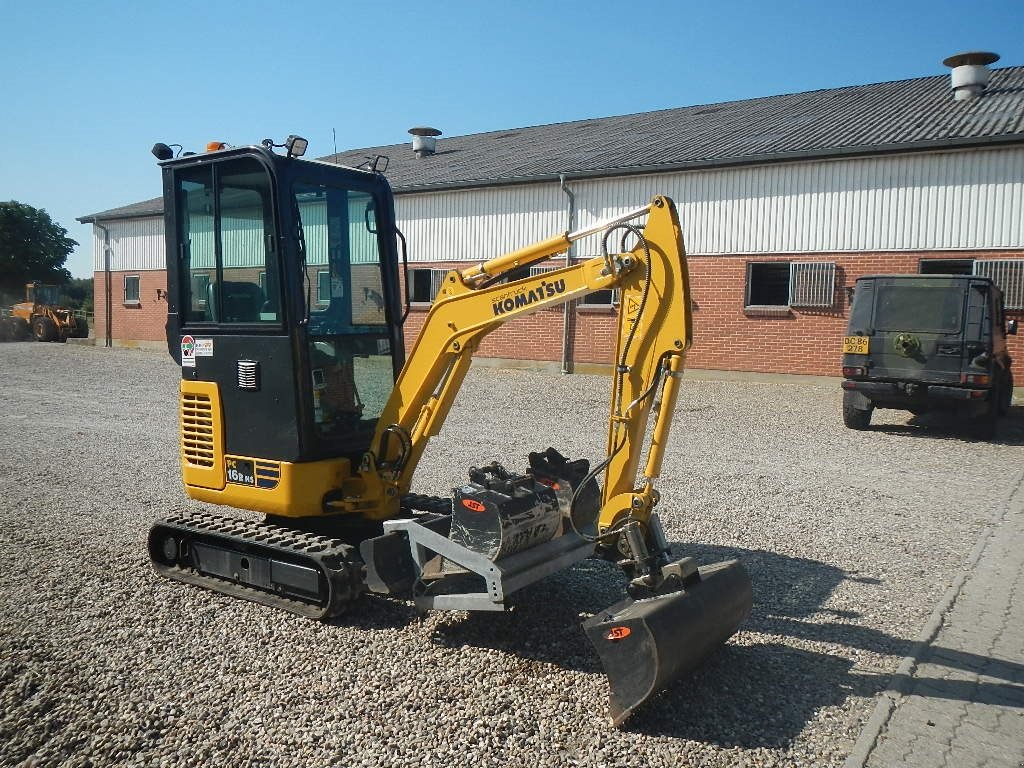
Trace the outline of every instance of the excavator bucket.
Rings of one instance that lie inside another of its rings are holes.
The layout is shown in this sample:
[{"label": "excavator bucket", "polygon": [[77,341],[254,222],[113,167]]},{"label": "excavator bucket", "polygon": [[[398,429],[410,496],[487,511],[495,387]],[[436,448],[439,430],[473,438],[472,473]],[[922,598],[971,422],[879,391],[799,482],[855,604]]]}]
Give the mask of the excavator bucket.
[{"label": "excavator bucket", "polygon": [[752,604],[752,590],[750,578],[739,561],[730,560],[699,569],[700,580],[676,592],[641,600],[625,599],[584,622],[585,632],[599,654],[610,685],[609,709],[613,725],[618,727],[642,703],[700,665],[708,655],[735,633],[750,612]]}]

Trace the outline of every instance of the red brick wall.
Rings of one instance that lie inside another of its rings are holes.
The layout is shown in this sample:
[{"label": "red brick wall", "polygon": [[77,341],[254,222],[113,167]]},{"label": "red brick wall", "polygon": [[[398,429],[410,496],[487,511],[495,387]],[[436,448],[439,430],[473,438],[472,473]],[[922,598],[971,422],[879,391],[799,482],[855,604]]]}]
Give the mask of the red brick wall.
[{"label": "red brick wall", "polygon": [[[839,351],[849,309],[845,287],[852,287],[859,276],[878,273],[917,273],[921,258],[949,259],[1020,258],[1024,253],[985,252],[891,253],[848,253],[815,255],[813,259],[836,263],[835,305],[830,309],[792,309],[778,316],[759,316],[743,311],[746,264],[751,261],[793,260],[793,256],[765,256],[691,257],[689,261],[694,301],[694,344],[688,357],[688,365],[695,368],[839,376],[841,360]],[[1009,337],[1010,354],[1014,359],[1014,373],[1016,381],[1024,381],[1024,335]],[[1008,312],[1009,317],[1024,317],[1024,312]],[[802,255],[799,260],[812,260]]]},{"label": "red brick wall", "polygon": [[[792,309],[772,316],[756,315],[743,311],[747,262],[754,261],[792,260],[793,256],[691,256],[690,269],[694,302],[694,344],[688,357],[688,367],[712,369],[839,376],[841,338],[844,334],[848,308],[845,287],[851,287],[859,276],[875,273],[917,273],[920,258],[1022,258],[1024,252],[854,253],[803,255],[799,259],[830,261],[836,264],[835,305],[829,309]],[[163,341],[167,302],[157,298],[157,290],[167,288],[164,271],[112,272],[114,339]],[[483,341],[477,356],[556,362],[561,361],[563,312],[561,306],[508,322]],[[576,307],[570,314],[569,360],[578,363],[611,363],[616,319],[610,309]],[[1021,334],[1008,338],[1016,382],[1024,382],[1024,328]],[[96,272],[95,338],[104,339],[105,309],[102,272]],[[414,305],[405,326],[406,347],[410,350],[429,308]],[[133,274],[140,275],[140,306],[127,308],[123,303],[124,276]],[[466,266],[449,264],[415,265],[448,269]],[[1011,311],[1007,316],[1024,320],[1024,311]]]},{"label": "red brick wall", "polygon": [[[694,304],[694,342],[686,364],[692,368],[840,376],[841,356],[839,352],[849,310],[845,287],[852,287],[859,276],[877,273],[918,273],[920,259],[1024,258],[1024,252],[851,253],[800,255],[800,261],[820,260],[836,263],[835,303],[832,308],[794,309],[778,313],[756,314],[744,311],[747,262],[794,261],[793,255],[696,256],[689,259]],[[477,356],[549,361],[561,361],[562,308],[542,311],[510,322],[490,335],[482,344]],[[614,312],[603,309],[577,308],[570,316],[570,361],[578,363],[611,363],[616,323]],[[1024,382],[1024,327],[1021,334],[1008,338],[1016,382]],[[406,326],[407,350],[420,330],[428,308],[413,308]],[[465,265],[423,265],[447,269],[458,268]],[[1008,312],[1008,317],[1024,318],[1024,311]]]},{"label": "red brick wall", "polygon": [[[166,271],[154,271],[111,272],[112,338],[116,340],[149,341],[164,341],[167,305],[162,293],[166,290]],[[94,272],[94,313],[94,336],[101,344],[106,335],[106,311],[105,272]],[[135,275],[140,277],[139,303],[136,307],[123,304],[125,277]],[[157,296],[158,288],[162,297]]]}]

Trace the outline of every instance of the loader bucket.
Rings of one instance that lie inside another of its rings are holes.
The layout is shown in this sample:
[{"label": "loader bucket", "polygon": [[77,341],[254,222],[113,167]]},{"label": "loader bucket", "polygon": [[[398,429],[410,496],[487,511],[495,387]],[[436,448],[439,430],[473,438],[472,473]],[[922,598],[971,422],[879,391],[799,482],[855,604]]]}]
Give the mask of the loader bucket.
[{"label": "loader bucket", "polygon": [[697,667],[735,632],[749,614],[752,606],[752,585],[740,561],[731,560],[700,568],[701,580],[680,591],[642,600],[625,599],[584,622],[584,630],[599,654],[610,685],[609,709],[613,725],[618,727],[642,703]]}]

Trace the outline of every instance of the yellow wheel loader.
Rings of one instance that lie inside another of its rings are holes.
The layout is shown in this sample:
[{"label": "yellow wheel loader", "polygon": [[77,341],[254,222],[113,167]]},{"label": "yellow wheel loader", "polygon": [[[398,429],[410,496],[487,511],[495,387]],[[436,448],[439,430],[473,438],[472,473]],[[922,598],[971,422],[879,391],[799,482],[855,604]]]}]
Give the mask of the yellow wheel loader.
[{"label": "yellow wheel loader", "polygon": [[[623,600],[586,621],[583,627],[609,675],[611,720],[618,726],[641,702],[693,668],[736,631],[751,609],[751,583],[737,560],[699,567],[692,558],[672,559],[657,513],[659,476],[691,333],[689,282],[676,209],[665,197],[602,224],[544,241],[447,274],[412,349],[405,355],[402,329],[410,297],[401,298],[400,272],[408,267],[405,241],[396,228],[392,191],[380,173],[299,159],[306,141],[291,136],[284,144],[226,148],[174,158],[166,144],[153,147],[162,167],[167,244],[169,352],[180,365],[180,457],[185,491],[194,500],[263,513],[261,522],[194,510],[155,522],[147,544],[154,569],[166,577],[322,620],[340,614],[368,593],[411,597],[423,610],[502,611],[515,592],[592,555],[616,560],[625,572]],[[509,320],[611,288],[621,296],[605,456],[593,466],[585,459],[570,460],[549,446],[529,453],[522,472],[491,463],[452,472],[451,498],[412,494],[415,471],[430,438],[440,431],[482,338]],[[586,236],[601,237],[603,255],[543,274],[514,278]]]},{"label": "yellow wheel loader", "polygon": [[26,284],[26,300],[14,305],[0,319],[0,340],[8,340],[15,341],[30,338],[45,342],[53,341],[64,342],[69,338],[86,338],[88,334],[88,325],[85,317],[59,305],[59,288],[54,285],[45,285],[37,281]]}]

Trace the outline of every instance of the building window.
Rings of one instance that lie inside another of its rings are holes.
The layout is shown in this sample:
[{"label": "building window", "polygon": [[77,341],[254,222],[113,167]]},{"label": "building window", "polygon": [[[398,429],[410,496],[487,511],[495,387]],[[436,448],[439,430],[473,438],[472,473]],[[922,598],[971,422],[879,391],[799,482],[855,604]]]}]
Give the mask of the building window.
[{"label": "building window", "polygon": [[583,307],[601,307],[608,308],[617,305],[618,301],[618,289],[604,289],[588,294],[580,299],[578,306]]},{"label": "building window", "polygon": [[317,304],[329,304],[331,300],[331,283],[329,270],[321,270],[317,272]]},{"label": "building window", "polygon": [[425,268],[415,268],[409,270],[409,284],[406,289],[409,293],[409,298],[412,303],[428,304],[432,302],[440,290],[445,276],[449,270]]},{"label": "building window", "polygon": [[770,263],[747,263],[747,281],[745,306],[789,306],[789,262],[774,262]]},{"label": "building window", "polygon": [[1016,310],[1024,309],[1024,259],[1003,259],[999,260],[975,260],[973,264],[973,274],[990,278],[1003,291],[1005,308]]},{"label": "building window", "polygon": [[752,262],[747,265],[746,307],[832,307],[834,302],[835,264],[830,262],[770,262],[760,263]]},{"label": "building window", "polygon": [[970,275],[973,271],[974,259],[921,259],[919,263],[919,270],[920,274],[925,274]]},{"label": "building window", "polygon": [[799,307],[831,307],[834,302],[835,268],[834,263],[826,262],[791,262],[790,270],[789,305]]},{"label": "building window", "polygon": [[548,273],[553,271],[559,267],[552,266],[531,266],[529,269],[529,277],[533,277]]},{"label": "building window", "polygon": [[124,304],[129,305],[136,305],[140,304],[140,276],[125,276],[124,283]]}]

